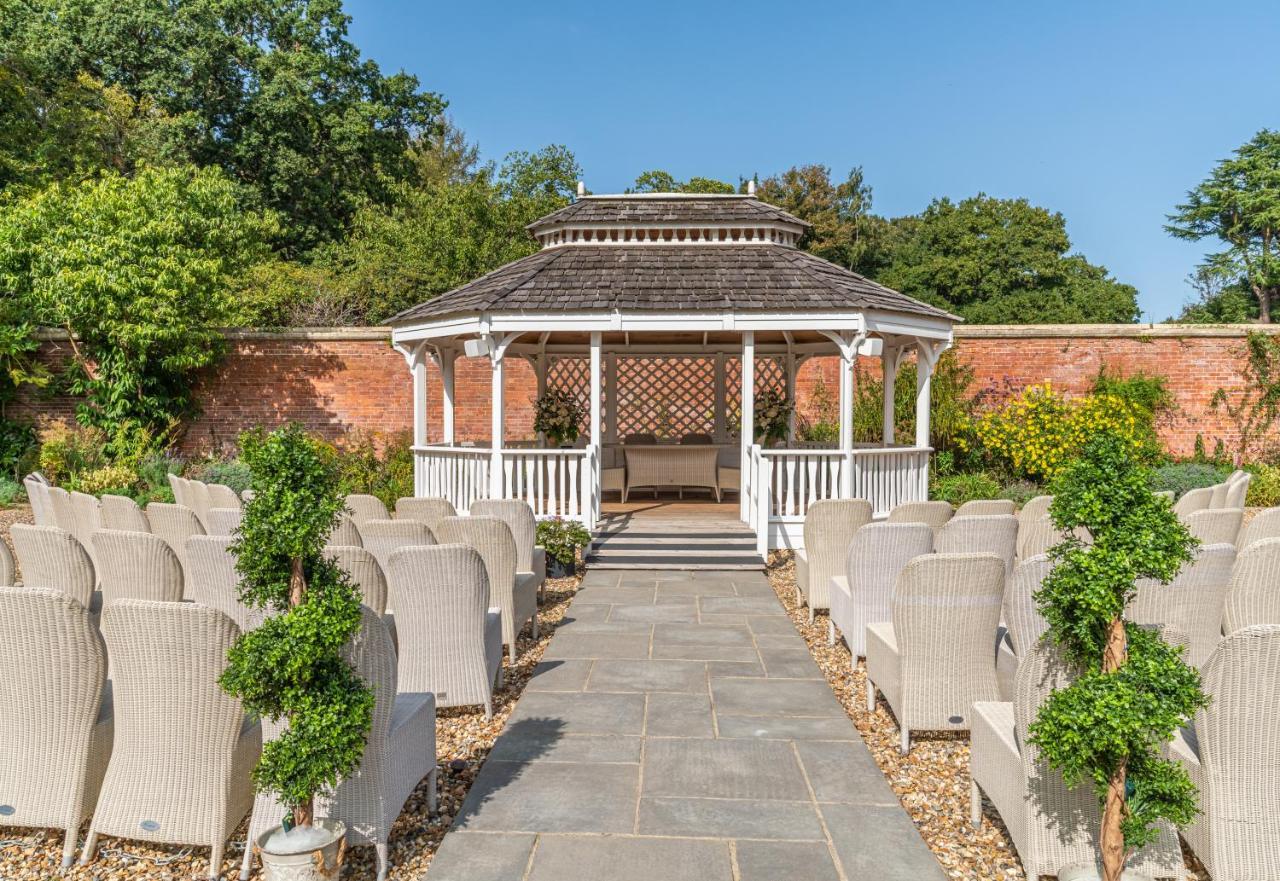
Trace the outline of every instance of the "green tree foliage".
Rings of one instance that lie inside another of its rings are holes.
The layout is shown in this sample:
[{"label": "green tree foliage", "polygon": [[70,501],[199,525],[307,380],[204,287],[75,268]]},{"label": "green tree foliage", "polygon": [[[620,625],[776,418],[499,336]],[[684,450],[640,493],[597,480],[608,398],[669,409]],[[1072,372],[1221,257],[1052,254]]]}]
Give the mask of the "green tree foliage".
[{"label": "green tree foliage", "polygon": [[1192,241],[1215,239],[1223,246],[1221,251],[1207,255],[1201,271],[1229,282],[1243,281],[1257,302],[1260,321],[1270,323],[1272,307],[1280,295],[1280,201],[1280,133],[1264,129],[1235,151],[1234,156],[1220,161],[1202,183],[1188,193],[1186,202],[1178,205],[1168,219],[1167,231],[1175,237]]},{"label": "green tree foliage", "polygon": [[1255,322],[1259,316],[1259,302],[1244,280],[1224,278],[1213,271],[1211,267],[1201,266],[1188,277],[1188,283],[1196,292],[1195,297],[1185,303],[1180,314],[1172,320],[1179,323],[1216,324],[1228,323],[1235,324]]},{"label": "green tree foliage", "polygon": [[229,315],[228,281],[267,253],[265,242],[276,229],[271,217],[240,209],[238,188],[215,169],[174,168],[146,169],[131,179],[113,174],[80,183],[56,184],[2,207],[0,220],[0,303],[12,303],[35,323],[61,328],[71,334],[72,357],[67,376],[69,391],[86,397],[77,414],[82,423],[105,426],[115,435],[122,424],[161,429],[190,410],[193,373],[215,361],[223,341],[216,330]]},{"label": "green tree foliage", "polygon": [[1071,252],[1063,216],[1032,205],[1025,199],[998,199],[981,194],[957,203],[947,199],[936,200],[919,216],[895,220],[898,236],[888,266],[876,279],[904,293],[942,307],[976,323],[1040,323],[1133,322],[1138,315],[1135,288],[1115,281],[1104,269]]},{"label": "green tree foliage", "polygon": [[[1068,687],[1052,692],[1030,729],[1032,740],[1070,786],[1085,782],[1093,786],[1103,810],[1101,847],[1105,879],[1115,881],[1132,850],[1154,840],[1157,819],[1184,825],[1196,815],[1196,790],[1182,767],[1160,756],[1160,746],[1207,701],[1199,687],[1199,675],[1158,634],[1125,621],[1125,607],[1135,597],[1138,578],[1168,583],[1191,558],[1196,543],[1165,500],[1152,495],[1150,472],[1132,459],[1127,442],[1103,433],[1094,438],[1054,483],[1050,514],[1056,526],[1071,536],[1051,551],[1056,564],[1035,597],[1049,625],[1048,635],[1079,674]],[[1090,544],[1075,536],[1078,529],[1087,530]]]},{"label": "green tree foliage", "polygon": [[139,107],[154,108],[170,120],[165,126],[165,150],[177,158],[222,169],[246,187],[254,205],[278,211],[287,221],[281,232],[286,251],[294,255],[338,236],[364,201],[387,202],[393,195],[391,184],[409,173],[412,164],[407,148],[414,133],[432,123],[445,106],[439,96],[419,90],[417,79],[402,73],[386,76],[347,39],[349,21],[338,0],[193,0],[169,4],[140,0],[0,0],[0,57],[20,59],[22,88],[37,96],[57,96],[86,76],[121,91]]},{"label": "green tree foliage", "polygon": [[732,194],[738,191],[732,184],[715,179],[695,176],[684,182],[678,180],[668,172],[661,170],[645,171],[637,177],[633,186],[627,192],[642,193],[691,193],[714,194]]},{"label": "green tree foliage", "polygon": [[[954,352],[948,351],[942,355],[935,367],[931,382],[930,409],[930,428],[931,442],[936,450],[965,455],[971,444],[971,420],[973,371],[956,357]],[[881,378],[859,377],[854,402],[853,424],[855,442],[877,443],[882,440],[884,386]],[[914,443],[916,408],[916,364],[908,361],[900,367],[894,385],[895,438],[898,443]]]},{"label": "green tree foliage", "polygon": [[226,692],[242,700],[247,711],[288,725],[281,736],[265,745],[253,776],[258,788],[276,793],[300,826],[311,823],[314,796],[329,791],[358,766],[372,719],[374,696],[341,653],[361,624],[360,598],[344,573],[321,552],[343,506],[336,474],[320,447],[295,424],[268,434],[256,432],[241,436],[242,460],[251,468],[254,497],[249,501],[232,550],[241,580],[240,597],[248,606],[273,612],[260,627],[242,634],[231,651],[220,683]]}]

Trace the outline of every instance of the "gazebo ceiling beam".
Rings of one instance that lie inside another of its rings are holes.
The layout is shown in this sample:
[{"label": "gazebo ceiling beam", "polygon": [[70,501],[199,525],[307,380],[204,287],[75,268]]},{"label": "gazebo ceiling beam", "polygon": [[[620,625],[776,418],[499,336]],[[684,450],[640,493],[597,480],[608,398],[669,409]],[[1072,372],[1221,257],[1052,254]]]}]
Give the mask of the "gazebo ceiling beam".
[{"label": "gazebo ceiling beam", "polygon": [[[729,343],[688,344],[638,343],[628,345],[616,345],[604,344],[604,351],[610,354],[625,355],[700,355],[712,357],[715,352],[736,353],[741,352],[741,345]],[[550,343],[544,349],[518,344],[511,346],[508,351],[520,354],[533,354],[544,352],[549,355],[581,355],[587,350],[588,344]],[[802,343],[795,346],[789,351],[816,355],[833,353],[833,346],[828,343]],[[788,354],[788,347],[783,344],[757,344],[755,348],[756,354],[783,355]]]}]

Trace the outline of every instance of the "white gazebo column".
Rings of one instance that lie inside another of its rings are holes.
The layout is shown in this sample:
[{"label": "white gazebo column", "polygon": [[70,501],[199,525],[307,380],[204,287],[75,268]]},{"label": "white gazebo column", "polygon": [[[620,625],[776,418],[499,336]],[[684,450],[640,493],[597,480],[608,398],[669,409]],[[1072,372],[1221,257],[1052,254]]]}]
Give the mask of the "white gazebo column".
[{"label": "white gazebo column", "polygon": [[856,343],[852,344],[846,341],[840,344],[840,357],[838,362],[839,376],[839,447],[843,454],[840,494],[842,498],[851,498],[853,494],[854,481],[852,449],[854,440],[853,421],[854,399],[854,380],[853,371],[856,360]]},{"label": "white gazebo column", "polygon": [[443,347],[439,350],[438,357],[441,376],[442,398],[442,442],[447,445],[453,445],[455,441],[455,365],[457,350],[450,347]]},{"label": "white gazebo column", "polygon": [[727,389],[726,357],[724,352],[716,352],[714,358],[714,404],[712,437],[716,443],[723,443],[727,438],[726,424]]},{"label": "white gazebo column", "polygon": [[413,407],[414,411],[413,432],[415,446],[425,446],[428,442],[428,388],[427,365],[427,344],[423,342],[418,344],[412,351],[409,360],[413,383]]},{"label": "white gazebo column", "polygon": [[[751,448],[754,442],[754,371],[755,349],[753,331],[746,331],[743,335],[741,359],[741,420],[740,433],[741,467],[743,477],[748,479],[755,493],[766,492],[768,487],[755,487],[755,475],[746,476],[752,465],[751,456]],[[740,492],[740,515],[742,520],[750,522],[751,511],[749,494]],[[767,524],[759,524],[756,529],[768,529]]]},{"label": "white gazebo column", "polygon": [[490,353],[491,375],[491,449],[490,472],[490,497],[497,499],[504,498],[505,484],[503,471],[502,450],[504,439],[504,347],[496,344]]},{"label": "white gazebo column", "polygon": [[891,348],[886,346],[882,353],[883,392],[884,392],[882,433],[883,445],[888,446],[895,444],[895,388],[900,349],[896,347]]},{"label": "white gazebo column", "polygon": [[596,516],[596,502],[599,494],[598,489],[600,471],[599,466],[602,438],[601,333],[597,331],[590,333],[589,379],[590,410],[589,421],[590,443],[592,455],[588,460],[591,466],[588,472],[582,475],[584,483],[589,482],[583,489],[583,499],[588,529],[594,528]]},{"label": "white gazebo column", "polygon": [[[536,398],[540,400],[547,390],[547,371],[548,363],[546,354],[541,352],[532,358],[532,366],[534,370],[536,385]],[[546,447],[546,436],[539,432],[536,436],[542,445]]]},{"label": "white gazebo column", "polygon": [[917,340],[916,434],[915,447],[930,447],[930,404],[932,375],[938,359],[948,344],[941,341]]},{"label": "white gazebo column", "polygon": [[788,425],[787,440],[789,446],[794,445],[797,419],[795,410],[796,394],[796,375],[798,364],[796,356],[793,352],[789,351],[785,357],[785,394],[792,407]]},{"label": "white gazebo column", "polygon": [[618,369],[618,356],[610,353],[604,360],[605,377],[604,382],[608,397],[604,438],[605,444],[613,444],[617,443],[619,408]]}]

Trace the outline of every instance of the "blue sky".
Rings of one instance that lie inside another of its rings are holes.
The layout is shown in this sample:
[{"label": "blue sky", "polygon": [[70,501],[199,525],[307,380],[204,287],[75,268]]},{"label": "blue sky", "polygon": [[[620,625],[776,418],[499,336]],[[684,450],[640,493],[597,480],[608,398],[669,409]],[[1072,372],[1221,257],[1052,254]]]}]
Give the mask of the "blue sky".
[{"label": "blue sky", "polygon": [[561,142],[575,151],[593,192],[621,192],[646,168],[730,180],[812,162],[827,163],[838,177],[860,164],[874,190],[875,211],[890,216],[919,212],[936,196],[1022,196],[1065,215],[1074,247],[1139,289],[1143,320],[1162,320],[1192,295],[1184,280],[1203,254],[1202,246],[1174,241],[1161,228],[1166,214],[1221,159],[1263,127],[1280,127],[1280,69],[1268,54],[1280,41],[1280,8],[1272,2],[882,3],[535,2],[347,0],[355,43],[388,70],[404,68],[450,101],[450,113],[487,158]]}]

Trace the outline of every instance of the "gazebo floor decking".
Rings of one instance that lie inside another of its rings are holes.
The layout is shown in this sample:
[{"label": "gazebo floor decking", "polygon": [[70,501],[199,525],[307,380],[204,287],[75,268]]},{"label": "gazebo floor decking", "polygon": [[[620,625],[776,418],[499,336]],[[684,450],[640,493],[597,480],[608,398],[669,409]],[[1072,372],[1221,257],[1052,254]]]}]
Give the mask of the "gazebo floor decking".
[{"label": "gazebo floor decking", "polygon": [[738,500],[719,502],[695,496],[680,499],[676,493],[660,493],[656,499],[649,492],[634,492],[626,503],[606,500],[586,559],[593,569],[644,569],[761,570],[764,562],[757,551],[755,533],[739,519]]},{"label": "gazebo floor decking", "polygon": [[589,572],[425,876],[428,881],[847,881],[864,878],[940,881],[944,876],[817,667],[762,572],[601,571]]}]

